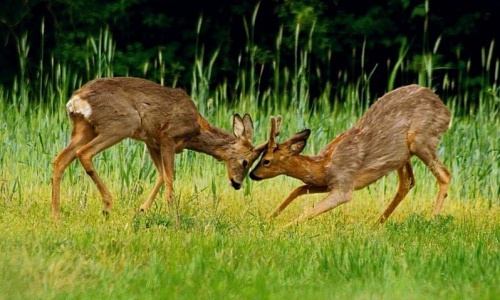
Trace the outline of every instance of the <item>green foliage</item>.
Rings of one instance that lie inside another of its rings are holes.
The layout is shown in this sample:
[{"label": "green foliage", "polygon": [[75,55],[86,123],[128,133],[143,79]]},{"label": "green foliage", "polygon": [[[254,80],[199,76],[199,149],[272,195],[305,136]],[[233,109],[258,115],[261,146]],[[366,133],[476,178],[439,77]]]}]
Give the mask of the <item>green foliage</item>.
[{"label": "green foliage", "polygon": [[[92,48],[88,43],[89,39],[99,40],[104,28],[113,36],[113,75],[144,77],[191,89],[193,62],[199,59],[199,50],[203,47],[206,57],[219,53],[209,84],[225,82],[232,98],[242,88],[251,88],[256,92],[264,94],[268,88],[279,89],[278,83],[286,83],[282,74],[277,82],[275,68],[298,72],[299,58],[307,58],[307,67],[302,71],[310,86],[308,97],[310,103],[316,102],[328,84],[343,85],[340,74],[350,74],[349,81],[365,77],[363,84],[378,94],[385,93],[388,80],[396,85],[419,82],[442,90],[446,89],[443,81],[455,81],[454,92],[469,97],[462,105],[476,104],[480,96],[478,90],[483,90],[489,85],[482,80],[492,81],[493,73],[484,74],[482,68],[466,69],[468,81],[461,81],[465,65],[470,60],[475,67],[480,64],[478,53],[496,38],[495,23],[498,18],[496,4],[440,1],[414,1],[402,0],[380,1],[324,1],[312,0],[290,1],[243,1],[230,5],[223,1],[208,2],[141,0],[127,0],[107,2],[74,0],[70,1],[50,1],[7,2],[0,16],[0,36],[4,53],[0,58],[0,81],[10,88],[15,75],[27,76],[31,82],[40,68],[50,68],[51,54],[58,61],[81,74],[85,73]],[[26,66],[18,66],[15,60],[17,53],[16,47],[27,31],[33,43]],[[240,69],[250,70],[246,83],[241,82]],[[399,62],[398,52],[404,44],[406,61]],[[498,58],[498,49],[492,48],[493,62]],[[440,40],[438,54],[431,48]],[[40,40],[38,33],[41,26],[45,31]],[[400,76],[395,76],[395,70],[404,71]],[[93,77],[88,73],[85,82]],[[422,66],[413,62],[425,62]]]}]

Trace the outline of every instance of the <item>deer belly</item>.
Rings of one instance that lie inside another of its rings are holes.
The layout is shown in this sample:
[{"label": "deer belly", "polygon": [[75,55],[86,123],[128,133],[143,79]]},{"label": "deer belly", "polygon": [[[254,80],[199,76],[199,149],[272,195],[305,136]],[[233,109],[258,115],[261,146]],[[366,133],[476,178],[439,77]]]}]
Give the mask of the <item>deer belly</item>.
[{"label": "deer belly", "polygon": [[369,172],[363,173],[358,176],[355,177],[354,185],[354,189],[357,190],[361,189],[371,184],[387,174],[377,171],[372,171],[374,172]]},{"label": "deer belly", "polygon": [[394,155],[372,160],[361,168],[356,173],[354,177],[354,185],[355,189],[360,189],[367,186],[381,178],[398,169],[409,159],[410,156],[409,153],[400,156]]},{"label": "deer belly", "polygon": [[155,149],[159,149],[160,145],[159,140],[158,140],[148,133],[142,129],[138,129],[140,130],[135,131],[131,137],[132,139],[146,143],[149,147]]}]

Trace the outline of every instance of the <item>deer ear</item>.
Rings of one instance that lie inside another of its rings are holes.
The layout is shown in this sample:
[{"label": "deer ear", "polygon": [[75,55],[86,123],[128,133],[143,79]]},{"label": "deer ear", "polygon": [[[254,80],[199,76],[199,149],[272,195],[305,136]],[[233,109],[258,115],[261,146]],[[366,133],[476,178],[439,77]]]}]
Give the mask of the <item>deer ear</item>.
[{"label": "deer ear", "polygon": [[253,122],[249,114],[245,114],[243,118],[244,130],[244,134],[247,140],[251,142],[253,137],[254,131]]},{"label": "deer ear", "polygon": [[233,118],[233,131],[234,135],[238,138],[243,138],[245,131],[245,126],[243,121],[239,114],[235,114]]},{"label": "deer ear", "polygon": [[302,152],[304,149],[306,145],[307,139],[309,138],[311,131],[307,129],[298,133],[297,133],[286,141],[284,144],[289,144],[289,151],[292,155],[296,155]]}]

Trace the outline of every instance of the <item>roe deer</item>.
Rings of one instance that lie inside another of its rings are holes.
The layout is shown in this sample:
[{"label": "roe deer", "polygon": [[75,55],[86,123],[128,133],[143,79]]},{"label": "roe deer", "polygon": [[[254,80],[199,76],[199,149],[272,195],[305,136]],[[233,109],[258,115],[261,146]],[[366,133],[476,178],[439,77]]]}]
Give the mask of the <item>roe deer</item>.
[{"label": "roe deer", "polygon": [[276,144],[276,137],[280,132],[281,116],[271,118],[271,129],[267,147],[262,156],[260,161],[250,174],[251,178],[255,180],[270,178],[283,174],[302,180],[306,184],[296,188],[276,209],[270,216],[275,217],[297,197],[304,194],[329,192],[328,196],[318,203],[314,208],[304,211],[300,217],[287,225],[296,224],[319,215],[351,200],[353,191],[365,187],[391,172],[397,170],[399,187],[396,195],[378,221],[384,223],[415,183],[410,159],[414,154],[427,165],[439,182],[439,192],[433,215],[439,214],[446,196],[451,176],[436,154],[436,149],[443,133],[448,130],[450,123],[450,112],[437,95],[429,89],[416,85],[409,85],[394,90],[386,94],[373,104],[357,124],[339,135],[315,156],[300,155],[310,134],[308,129],[297,133],[281,144]]},{"label": "roe deer", "polygon": [[233,120],[234,135],[213,126],[201,116],[192,100],[182,89],[168,88],[144,79],[125,77],[94,79],[75,91],[67,104],[67,110],[73,126],[69,145],[58,154],[53,163],[52,188],[52,209],[54,217],[58,220],[60,209],[60,183],[63,172],[76,157],[98,188],[104,203],[103,213],[107,214],[112,206],[112,196],[96,172],[91,159],[98,153],[116,144],[127,137],[145,142],[150,155],[159,174],[152,192],[140,208],[142,212],[148,210],[163,183],[166,184],[165,194],[168,204],[171,200],[173,195],[174,155],[185,149],[189,149],[207,154],[225,162],[230,183],[235,189],[239,189],[247,172],[263,150],[266,144],[255,147],[252,145],[253,123],[248,113],[242,119],[237,113]]}]

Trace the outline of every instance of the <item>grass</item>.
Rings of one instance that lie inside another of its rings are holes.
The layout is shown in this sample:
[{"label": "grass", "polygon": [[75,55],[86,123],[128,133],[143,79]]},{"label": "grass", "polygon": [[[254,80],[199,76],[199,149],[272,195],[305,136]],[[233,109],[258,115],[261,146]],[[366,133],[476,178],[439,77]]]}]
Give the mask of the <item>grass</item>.
[{"label": "grass", "polygon": [[376,298],[393,299],[407,298],[492,299],[499,293],[500,271],[498,245],[500,234],[498,226],[500,212],[497,207],[490,209],[483,205],[448,201],[444,216],[431,221],[427,218],[433,201],[417,201],[411,198],[406,201],[387,225],[381,227],[373,225],[383,204],[376,200],[362,200],[368,193],[361,192],[352,203],[292,230],[281,230],[280,223],[300,211],[296,206],[274,223],[265,221],[264,215],[275,204],[260,193],[240,200],[237,194],[228,191],[216,209],[210,198],[199,195],[197,201],[183,207],[183,222],[174,226],[159,210],[137,220],[131,217],[137,206],[119,203],[110,219],[106,221],[98,214],[100,206],[98,196],[84,209],[75,201],[65,203],[63,224],[58,227],[51,222],[47,201],[34,201],[29,205],[6,207],[2,215],[1,242],[2,256],[1,295],[7,299],[75,299],[100,298],[122,299],[139,298],[250,299],[317,298],[352,299]]},{"label": "grass", "polygon": [[[453,124],[440,145],[440,155],[454,177],[440,218],[431,219],[430,214],[437,196],[437,182],[420,161],[414,160],[416,186],[383,227],[374,224],[397,190],[396,175],[392,174],[355,194],[353,201],[300,226],[285,230],[282,226],[321,199],[321,195],[304,196],[298,199],[273,222],[265,217],[299,182],[285,177],[259,182],[246,181],[242,191],[233,191],[227,183],[224,165],[207,156],[186,150],[176,157],[175,193],[179,204],[179,222],[166,212],[164,201],[159,196],[149,214],[133,217],[152,188],[156,174],[143,144],[128,140],[95,157],[96,168],[116,199],[110,219],[102,218],[100,195],[81,167],[75,163],[66,170],[62,184],[62,223],[57,227],[50,214],[51,160],[67,144],[70,130],[64,107],[68,94],[83,82],[68,66],[52,61],[52,65],[33,82],[19,78],[13,87],[0,87],[0,163],[0,299],[286,299],[494,299],[500,295],[500,144],[499,92],[497,79],[486,84],[476,107],[464,111],[466,97],[448,93],[442,98],[452,110]],[[278,58],[275,88],[262,91],[256,88],[258,69],[255,65],[241,68],[236,99],[229,103],[225,83],[209,88],[210,77],[217,52],[205,63],[203,50],[196,56],[191,94],[206,117],[213,123],[229,131],[232,113],[251,113],[256,127],[256,144],[266,139],[270,115],[283,114],[282,139],[306,127],[314,130],[305,152],[315,153],[339,133],[353,125],[367,109],[368,100],[373,100],[366,77],[362,80],[340,79],[339,87],[330,82],[313,108],[307,105],[307,51],[297,47],[297,64],[293,73]],[[89,44],[95,58],[89,58],[87,76],[112,75],[113,44],[108,32],[105,37]]]}]

